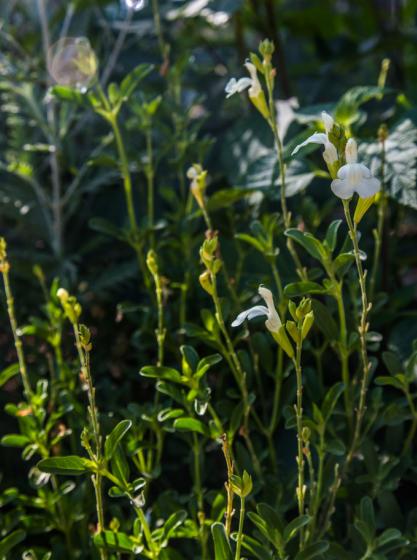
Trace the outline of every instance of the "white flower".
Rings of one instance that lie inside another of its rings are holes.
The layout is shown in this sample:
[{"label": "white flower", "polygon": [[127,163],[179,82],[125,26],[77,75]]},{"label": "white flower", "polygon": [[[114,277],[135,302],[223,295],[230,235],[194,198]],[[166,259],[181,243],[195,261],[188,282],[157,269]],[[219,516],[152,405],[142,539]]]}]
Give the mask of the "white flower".
[{"label": "white flower", "polygon": [[327,113],[324,110],[321,114],[322,119],[326,132],[322,133],[316,132],[300,144],[296,146],[291,155],[295,155],[301,148],[309,144],[316,144],[325,146],[325,150],[323,156],[327,164],[331,165],[331,164],[335,163],[338,159],[337,151],[334,145],[330,141],[328,137],[329,132],[331,131],[334,125],[333,118]]},{"label": "white flower", "polygon": [[245,77],[238,80],[232,77],[226,85],[225,90],[226,94],[226,98],[229,98],[236,93],[239,93],[250,87],[251,87],[252,83],[251,78]]},{"label": "white flower", "polygon": [[261,316],[266,316],[267,318],[265,325],[270,332],[274,333],[278,332],[282,324],[279,316],[274,304],[272,292],[268,289],[262,286],[260,286],[258,290],[259,295],[264,299],[266,306],[262,305],[257,305],[240,313],[230,326],[236,327],[242,324],[246,319],[249,320]]},{"label": "white flower", "polygon": [[235,78],[231,78],[227,84],[225,88],[226,94],[227,92],[226,98],[230,97],[236,93],[240,93],[246,89],[249,88],[248,92],[250,97],[257,97],[261,91],[261,86],[257,75],[257,71],[255,65],[250,62],[246,62],[245,66],[249,73],[251,77],[244,77],[237,80]]},{"label": "white flower", "polygon": [[346,164],[338,170],[337,177],[331,184],[331,189],[335,195],[342,199],[350,199],[355,192],[362,198],[368,198],[374,196],[380,189],[380,181],[372,175],[371,171],[363,164],[357,162],[357,145],[355,140],[351,138],[346,145]]}]

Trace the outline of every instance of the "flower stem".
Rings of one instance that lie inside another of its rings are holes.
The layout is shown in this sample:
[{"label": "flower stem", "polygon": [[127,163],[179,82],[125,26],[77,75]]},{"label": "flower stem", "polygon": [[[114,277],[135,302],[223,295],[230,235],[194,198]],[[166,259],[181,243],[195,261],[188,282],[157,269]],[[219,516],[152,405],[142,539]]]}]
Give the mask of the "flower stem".
[{"label": "flower stem", "polygon": [[227,494],[227,502],[225,514],[225,527],[227,536],[229,536],[231,531],[231,524],[234,511],[233,508],[233,500],[234,496],[233,489],[231,482],[231,478],[233,474],[234,469],[232,456],[228,440],[227,434],[223,434],[222,439],[222,448],[226,463],[227,469],[227,481],[225,485]]},{"label": "flower stem", "polygon": [[236,549],[235,556],[235,560],[240,560],[241,545],[243,536],[243,530],[245,514],[245,498],[241,496],[240,501],[240,506],[239,525],[237,539]]},{"label": "flower stem", "polygon": [[358,328],[360,341],[362,369],[363,372],[361,381],[359,403],[357,411],[354,433],[350,449],[347,458],[347,465],[351,461],[359,443],[362,423],[366,408],[366,397],[369,378],[370,364],[368,358],[366,342],[366,335],[369,328],[368,315],[372,305],[368,302],[366,288],[366,274],[363,270],[358,241],[356,225],[353,223],[349,207],[349,201],[344,200],[343,205],[346,219],[353,246],[355,259],[359,280],[361,295],[361,310],[360,323]]},{"label": "flower stem", "polygon": [[[301,332],[300,334],[299,341],[296,346],[296,354],[294,360],[294,364],[296,373],[297,393],[297,397],[295,409],[296,413],[297,431],[297,447],[298,451],[297,460],[298,477],[297,492],[297,496],[299,515],[304,515],[304,459],[302,434],[303,424],[302,415],[303,417],[302,398],[303,389],[302,376],[301,359],[302,349]],[[300,544],[302,550],[304,541],[303,531],[300,531]]]},{"label": "flower stem", "polygon": [[0,238],[0,269],[2,273],[6,298],[7,309],[12,332],[19,365],[20,372],[23,384],[24,392],[29,403],[32,400],[33,394],[29,378],[21,339],[18,333],[18,330],[14,306],[14,300],[10,285],[9,275],[10,265],[7,260],[6,251],[6,243],[3,238]]},{"label": "flower stem", "polygon": [[[80,325],[76,322],[72,323],[76,344],[76,346],[83,376],[87,382],[87,390],[89,402],[88,411],[92,429],[95,446],[94,454],[94,458],[100,470],[103,461],[102,452],[102,440],[100,432],[100,427],[95,398],[95,390],[91,374],[89,351],[83,348],[80,336]],[[99,471],[92,478],[94,488],[96,497],[96,508],[98,521],[97,532],[100,533],[104,530],[105,523],[104,518],[103,493],[102,488],[102,475]],[[100,553],[103,560],[107,559],[107,551],[100,548]]]}]

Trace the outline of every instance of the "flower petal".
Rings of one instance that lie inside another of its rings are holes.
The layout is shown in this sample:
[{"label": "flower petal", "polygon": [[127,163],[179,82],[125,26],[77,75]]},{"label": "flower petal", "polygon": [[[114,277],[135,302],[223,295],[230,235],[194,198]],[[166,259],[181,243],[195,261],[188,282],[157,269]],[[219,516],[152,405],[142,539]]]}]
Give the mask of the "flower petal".
[{"label": "flower petal", "polygon": [[259,316],[268,316],[268,309],[264,306],[255,306],[251,308],[240,313],[232,323],[231,326],[234,327],[240,326],[247,318],[249,320]]},{"label": "flower petal", "polygon": [[346,180],[342,179],[334,179],[331,184],[331,189],[334,194],[338,197],[342,199],[349,199],[353,196],[355,188]]},{"label": "flower petal", "polygon": [[274,303],[272,292],[268,289],[261,285],[258,290],[259,295],[264,299],[267,305],[268,311],[268,319],[265,323],[266,327],[272,332],[277,332],[282,324]]},{"label": "flower petal", "polygon": [[317,132],[313,134],[303,142],[295,147],[295,149],[293,150],[291,155],[295,155],[301,148],[309,144],[312,144],[325,145],[328,141],[327,135],[324,133],[319,133]]},{"label": "flower petal", "polygon": [[379,180],[373,176],[369,178],[365,178],[358,184],[357,184],[355,189],[358,194],[361,198],[368,198],[374,196],[380,189],[381,184]]},{"label": "flower petal", "polygon": [[333,129],[334,125],[334,121],[332,117],[326,111],[322,111],[321,116],[327,135]]},{"label": "flower petal", "polygon": [[353,164],[357,162],[357,145],[356,141],[352,138],[350,138],[347,142],[345,150],[346,160],[347,164]]}]

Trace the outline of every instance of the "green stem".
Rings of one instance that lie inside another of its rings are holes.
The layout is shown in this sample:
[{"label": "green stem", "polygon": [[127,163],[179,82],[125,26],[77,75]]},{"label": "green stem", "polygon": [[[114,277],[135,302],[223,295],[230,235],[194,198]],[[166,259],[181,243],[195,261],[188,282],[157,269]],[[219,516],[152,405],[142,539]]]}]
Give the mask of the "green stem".
[{"label": "green stem", "polygon": [[[100,432],[100,427],[95,398],[95,390],[92,379],[90,365],[89,354],[89,350],[84,350],[81,341],[79,331],[79,323],[73,322],[73,327],[78,355],[81,367],[81,371],[87,382],[89,405],[88,409],[95,445],[95,459],[100,469],[103,460],[102,453],[102,440]],[[97,532],[100,533],[104,530],[105,525],[103,500],[102,481],[102,475],[98,473],[92,477],[96,498],[96,507],[98,522]],[[104,549],[100,549],[100,555],[103,560],[107,559],[107,551]]]},{"label": "green stem", "polygon": [[[301,331],[299,334],[299,341],[296,346],[296,354],[294,359],[294,363],[296,374],[297,389],[296,412],[297,434],[297,447],[298,451],[297,460],[298,477],[297,496],[299,515],[304,515],[304,459],[302,433],[303,425],[302,415],[303,416],[302,400],[303,386],[302,379],[301,356],[302,352]],[[303,531],[300,531],[300,547],[303,548]]]},{"label": "green stem", "polygon": [[24,392],[28,402],[31,402],[33,396],[33,392],[31,386],[27,369],[26,362],[23,350],[22,342],[18,333],[18,328],[15,313],[14,304],[14,300],[10,285],[9,276],[9,271],[10,265],[6,259],[0,258],[0,269],[2,273],[6,298],[7,309],[11,328],[14,340],[15,349],[17,354],[20,372],[23,384]]},{"label": "green stem", "polygon": [[366,288],[366,275],[363,270],[358,241],[356,225],[353,223],[349,207],[349,201],[344,200],[343,205],[350,236],[352,241],[359,280],[361,295],[361,312],[360,323],[358,328],[360,341],[362,369],[363,371],[361,382],[359,403],[357,411],[354,433],[350,449],[347,458],[347,465],[350,463],[356,450],[360,439],[362,423],[366,408],[366,397],[368,385],[370,366],[367,352],[366,339],[366,335],[369,327],[368,316],[371,306],[368,302]]},{"label": "green stem", "polygon": [[242,368],[240,361],[236,353],[232,342],[225,325],[220,302],[217,292],[216,277],[212,272],[211,278],[213,289],[212,297],[214,302],[217,322],[225,340],[227,351],[229,355],[233,373],[242,395],[244,408],[243,417],[244,424],[243,429],[243,435],[252,458],[257,474],[262,478],[262,473],[260,464],[255,452],[249,433],[249,417],[251,410],[246,382],[246,375]]},{"label": "green stem", "polygon": [[199,532],[200,541],[202,553],[202,560],[207,560],[207,537],[205,533],[205,528],[204,521],[205,523],[204,505],[201,478],[200,449],[199,439],[196,433],[192,433],[193,441],[194,467],[194,487],[197,500],[197,521],[200,525]]},{"label": "green stem", "polygon": [[245,514],[245,498],[241,496],[240,501],[240,506],[239,525],[237,539],[235,556],[235,560],[240,560],[241,545],[243,536],[243,530]]},{"label": "green stem", "polygon": [[154,178],[153,157],[153,153],[152,132],[151,127],[147,127],[146,132],[146,142],[147,160],[146,167],[147,189],[147,208],[148,226],[150,229],[150,242],[151,248],[154,248],[155,242],[155,238],[153,229],[154,225]]},{"label": "green stem", "polygon": [[[270,116],[268,123],[273,133],[274,141],[279,167],[281,185],[280,192],[281,207],[283,215],[285,229],[288,229],[291,225],[291,215],[287,208],[286,197],[286,171],[283,152],[283,147],[278,128],[273,93],[273,85],[271,79],[271,69],[267,68],[265,74],[268,96],[268,101]],[[287,239],[287,247],[296,266],[297,273],[301,280],[307,280],[307,276],[305,268],[303,268],[292,240],[289,236]]]}]

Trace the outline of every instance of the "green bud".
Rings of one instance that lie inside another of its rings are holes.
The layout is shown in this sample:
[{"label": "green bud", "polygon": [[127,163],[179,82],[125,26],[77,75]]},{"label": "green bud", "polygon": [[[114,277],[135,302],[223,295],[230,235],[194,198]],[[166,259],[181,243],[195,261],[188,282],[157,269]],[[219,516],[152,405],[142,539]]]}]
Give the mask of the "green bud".
[{"label": "green bud", "polygon": [[296,344],[298,344],[300,340],[300,337],[298,329],[296,323],[292,321],[287,321],[286,324],[286,329],[289,334]]},{"label": "green bud", "polygon": [[275,48],[274,43],[268,39],[264,39],[264,40],[260,42],[259,49],[260,54],[264,57],[265,61],[269,62],[275,50]]},{"label": "green bud", "polygon": [[302,429],[301,437],[303,442],[306,443],[308,443],[310,439],[311,433],[311,429],[306,426],[305,425]]},{"label": "green bud", "polygon": [[154,276],[158,275],[158,269],[157,256],[154,250],[152,250],[152,249],[148,251],[146,262],[148,268],[152,275]]},{"label": "green bud", "polygon": [[305,317],[302,326],[302,331],[301,335],[303,341],[307,336],[314,322],[314,315],[313,311],[310,311]]},{"label": "green bud", "polygon": [[214,291],[214,289],[212,283],[211,276],[210,272],[206,270],[201,275],[200,273],[199,280],[200,284],[202,287],[208,294],[213,295]]},{"label": "green bud", "polygon": [[277,332],[270,332],[278,344],[285,352],[291,360],[294,356],[294,351],[291,343],[286,334],[285,328],[282,324],[280,328]]},{"label": "green bud", "polygon": [[297,321],[296,310],[297,308],[295,302],[292,300],[290,300],[288,304],[288,308],[290,312],[291,315],[295,321]]},{"label": "green bud", "polygon": [[249,495],[252,490],[253,486],[251,476],[245,470],[242,477],[236,475],[232,475],[230,479],[231,485],[234,493],[240,497],[244,498]]}]

